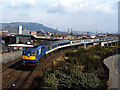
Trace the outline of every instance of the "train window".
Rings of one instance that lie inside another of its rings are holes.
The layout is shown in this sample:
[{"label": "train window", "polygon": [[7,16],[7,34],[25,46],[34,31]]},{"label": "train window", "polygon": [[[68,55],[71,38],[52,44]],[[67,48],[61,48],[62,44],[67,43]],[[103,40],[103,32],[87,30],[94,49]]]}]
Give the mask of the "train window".
[{"label": "train window", "polygon": [[32,52],[32,55],[36,55],[36,52]]},{"label": "train window", "polygon": [[54,46],[57,47],[57,45]]},{"label": "train window", "polygon": [[28,55],[32,54],[30,53],[32,52],[28,51]]},{"label": "train window", "polygon": [[42,49],[46,49],[46,47],[42,47]]},{"label": "train window", "polygon": [[47,50],[49,50],[49,47],[47,47]]},{"label": "train window", "polygon": [[23,51],[23,55],[26,55],[26,51]]},{"label": "train window", "polygon": [[52,46],[52,50],[54,47],[55,46]]}]

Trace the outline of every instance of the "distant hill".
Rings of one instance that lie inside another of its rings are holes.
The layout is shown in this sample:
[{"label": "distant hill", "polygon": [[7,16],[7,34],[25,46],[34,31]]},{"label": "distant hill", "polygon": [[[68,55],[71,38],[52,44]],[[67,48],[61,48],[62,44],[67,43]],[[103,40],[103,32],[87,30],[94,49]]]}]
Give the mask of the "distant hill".
[{"label": "distant hill", "polygon": [[23,28],[24,29],[35,31],[42,29],[43,30],[46,32],[50,32],[55,33],[64,34],[65,32],[58,31],[52,28],[45,26],[42,24],[37,23],[33,22],[14,22],[12,23],[0,23],[0,27],[2,24],[2,26],[7,25],[13,25],[14,26],[21,25]]}]

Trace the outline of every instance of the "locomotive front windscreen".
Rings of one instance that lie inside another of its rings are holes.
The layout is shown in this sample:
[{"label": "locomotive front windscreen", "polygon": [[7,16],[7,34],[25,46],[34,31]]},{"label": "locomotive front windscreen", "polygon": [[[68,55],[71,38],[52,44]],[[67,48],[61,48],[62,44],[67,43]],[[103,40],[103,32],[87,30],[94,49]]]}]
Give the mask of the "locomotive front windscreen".
[{"label": "locomotive front windscreen", "polygon": [[36,56],[36,52],[32,52],[33,57],[35,54]]},{"label": "locomotive front windscreen", "polygon": [[32,55],[31,54],[31,51],[28,51],[28,56]]},{"label": "locomotive front windscreen", "polygon": [[26,51],[23,51],[22,54],[25,55],[26,55]]}]

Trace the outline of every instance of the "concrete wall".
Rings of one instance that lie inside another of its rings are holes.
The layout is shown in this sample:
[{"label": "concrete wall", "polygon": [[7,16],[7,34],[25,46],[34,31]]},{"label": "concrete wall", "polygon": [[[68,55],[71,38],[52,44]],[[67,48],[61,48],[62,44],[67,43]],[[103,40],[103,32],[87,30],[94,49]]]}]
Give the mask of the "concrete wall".
[{"label": "concrete wall", "polygon": [[93,43],[93,46],[98,45],[100,44],[98,43]]},{"label": "concrete wall", "polygon": [[105,43],[103,42],[101,42],[101,46],[104,46]]},{"label": "concrete wall", "polygon": [[0,61],[1,64],[2,62],[5,63],[10,62],[8,61],[17,59],[22,58],[22,51],[16,51],[14,52],[8,53],[0,54],[0,58],[1,56],[2,58]]},{"label": "concrete wall", "polygon": [[117,46],[117,42],[113,42],[109,43],[111,42],[107,43],[101,42],[101,46]]}]

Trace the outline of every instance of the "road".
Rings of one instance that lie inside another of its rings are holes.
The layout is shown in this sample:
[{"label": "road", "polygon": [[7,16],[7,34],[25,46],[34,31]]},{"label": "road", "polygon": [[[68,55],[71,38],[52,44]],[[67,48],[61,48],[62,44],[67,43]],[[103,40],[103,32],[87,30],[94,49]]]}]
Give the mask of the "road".
[{"label": "road", "polygon": [[116,71],[117,75],[120,69],[120,67],[118,67],[118,61],[120,57],[120,55],[119,55],[115,57],[113,63],[112,63],[114,67],[114,70]]},{"label": "road", "polygon": [[[119,71],[118,64],[119,59],[120,55],[113,55],[115,56],[111,56],[107,58],[104,60],[104,64],[108,67],[110,71],[109,74],[109,81],[110,81],[109,85],[109,89],[112,90],[110,89],[114,90],[113,89],[117,90],[115,89],[119,90],[120,90],[120,86],[119,85],[120,77],[119,79],[120,74],[117,72]],[[119,56],[119,57],[118,58],[118,56]],[[119,88],[119,89],[118,89],[118,88]]]}]

